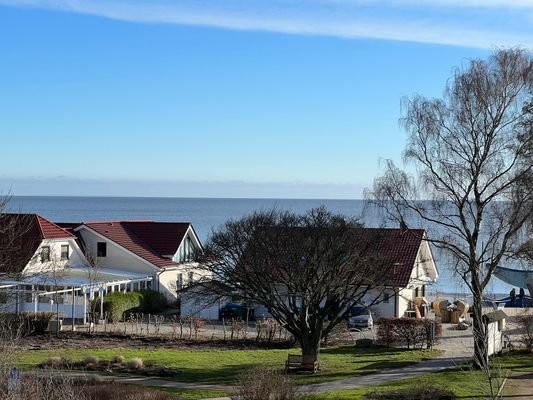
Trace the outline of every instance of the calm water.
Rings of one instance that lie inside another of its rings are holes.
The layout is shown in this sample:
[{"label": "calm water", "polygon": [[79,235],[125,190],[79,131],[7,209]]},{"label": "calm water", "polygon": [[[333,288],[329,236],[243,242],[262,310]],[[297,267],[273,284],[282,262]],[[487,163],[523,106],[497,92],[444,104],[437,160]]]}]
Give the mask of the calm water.
[{"label": "calm water", "polygon": [[[52,221],[59,222],[74,222],[106,220],[145,220],[191,222],[202,241],[206,241],[212,229],[222,224],[228,219],[241,217],[255,210],[276,208],[282,210],[301,212],[324,205],[331,211],[358,218],[367,226],[381,226],[385,223],[383,214],[374,209],[365,208],[362,200],[251,199],[174,198],[91,197],[34,197],[20,196],[13,197],[9,205],[10,211],[32,213],[37,213]],[[455,292],[467,292],[465,286],[451,274],[445,263],[444,257],[439,257],[438,252],[434,252],[439,270],[440,278],[434,289]],[[495,278],[489,285],[489,292],[508,293],[510,289],[508,285]],[[416,227],[416,223],[409,226]]]}]

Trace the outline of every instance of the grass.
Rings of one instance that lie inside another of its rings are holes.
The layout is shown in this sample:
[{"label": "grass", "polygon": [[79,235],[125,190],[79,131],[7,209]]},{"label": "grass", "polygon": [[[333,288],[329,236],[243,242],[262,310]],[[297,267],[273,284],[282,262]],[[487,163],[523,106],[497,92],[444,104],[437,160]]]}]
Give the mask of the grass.
[{"label": "grass", "polygon": [[215,390],[193,389],[166,388],[156,388],[159,390],[179,395],[179,398],[185,400],[198,400],[212,398],[224,397],[231,396],[229,392]]},{"label": "grass", "polygon": [[[298,349],[290,350],[226,350],[192,351],[161,349],[139,349],[117,348],[100,350],[68,349],[57,351],[29,351],[21,354],[18,360],[21,366],[33,367],[44,361],[50,357],[59,355],[75,360],[80,360],[90,356],[95,356],[103,360],[108,360],[118,354],[123,355],[128,361],[136,357],[141,358],[144,362],[178,369],[182,373],[175,379],[181,382],[223,384],[233,384],[239,374],[253,366],[264,365],[282,369],[289,353],[297,353]],[[321,351],[321,372],[313,375],[308,374],[295,376],[296,382],[300,384],[317,383],[374,373],[386,368],[394,368],[410,365],[431,357],[435,355],[436,351],[391,349],[383,348],[357,348],[352,346],[327,347]]]},{"label": "grass", "polygon": [[[488,385],[486,377],[482,372],[469,370],[468,368],[455,368],[433,373],[395,381],[389,383],[384,385],[368,387],[343,391],[331,392],[313,396],[313,400],[363,400],[367,398],[367,394],[376,390],[392,390],[408,388],[418,386],[440,386],[451,390],[460,400],[478,400],[486,397],[487,389]],[[496,367],[504,370],[517,369],[521,371],[533,371],[533,357],[531,354],[515,353],[514,354],[501,356],[494,359]]]}]

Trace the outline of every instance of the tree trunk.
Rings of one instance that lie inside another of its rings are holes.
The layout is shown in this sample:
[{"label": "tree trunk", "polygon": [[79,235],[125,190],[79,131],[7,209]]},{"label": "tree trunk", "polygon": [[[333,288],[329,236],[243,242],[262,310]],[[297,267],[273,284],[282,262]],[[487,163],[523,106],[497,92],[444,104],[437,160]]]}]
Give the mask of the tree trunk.
[{"label": "tree trunk", "polygon": [[300,340],[302,355],[307,356],[314,356],[318,361],[320,350],[320,335],[312,334],[314,335],[302,335],[302,338]]},{"label": "tree trunk", "polygon": [[[473,328],[474,350],[473,359],[476,366],[483,370],[488,370],[489,367],[488,362],[487,331],[483,322],[482,313],[482,290],[473,290]],[[480,288],[474,284],[473,288],[478,289]]]}]

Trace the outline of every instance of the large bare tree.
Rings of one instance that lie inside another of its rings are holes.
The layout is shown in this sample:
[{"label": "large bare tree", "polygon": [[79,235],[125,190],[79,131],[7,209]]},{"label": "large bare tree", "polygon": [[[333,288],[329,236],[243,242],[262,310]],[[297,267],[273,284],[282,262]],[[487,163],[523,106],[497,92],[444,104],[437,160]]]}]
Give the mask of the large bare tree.
[{"label": "large bare tree", "polygon": [[254,301],[267,307],[273,317],[287,329],[301,345],[303,355],[318,356],[321,341],[333,328],[347,317],[351,307],[361,302],[367,292],[376,286],[375,301],[379,300],[388,261],[379,258],[379,230],[372,230],[372,238],[362,233],[361,224],[319,208],[300,215],[289,212],[270,211],[258,212],[238,220],[229,221],[213,233],[207,245],[202,261],[213,273],[214,279],[242,295],[245,299]]},{"label": "large bare tree", "polygon": [[523,231],[524,225],[533,216],[532,153],[533,147],[531,93],[533,78],[532,54],[520,49],[496,50],[488,60],[473,60],[456,70],[448,82],[442,99],[430,99],[420,96],[415,96],[404,101],[404,115],[401,121],[408,134],[408,141],[404,156],[412,174],[398,168],[389,160],[384,175],[376,179],[371,197],[388,212],[389,216],[407,221],[415,219],[429,230],[432,242],[453,260],[456,272],[469,288],[473,296],[474,360],[483,368],[488,364],[485,326],[482,321],[482,304],[483,294],[497,265],[506,261],[525,238]]}]

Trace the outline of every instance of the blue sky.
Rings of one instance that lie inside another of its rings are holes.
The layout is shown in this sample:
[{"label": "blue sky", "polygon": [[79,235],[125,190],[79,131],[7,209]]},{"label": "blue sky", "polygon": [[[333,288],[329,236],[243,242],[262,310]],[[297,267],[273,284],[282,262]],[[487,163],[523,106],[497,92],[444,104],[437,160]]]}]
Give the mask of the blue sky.
[{"label": "blue sky", "polygon": [[380,170],[380,160],[391,158],[399,162],[406,138],[399,127],[400,98],[418,93],[431,97],[440,96],[453,67],[471,58],[486,57],[495,46],[529,46],[533,41],[533,1],[465,0],[347,0],[121,1],[0,0],[0,133],[2,152],[0,160],[0,191],[18,194],[256,197],[358,198]]}]

